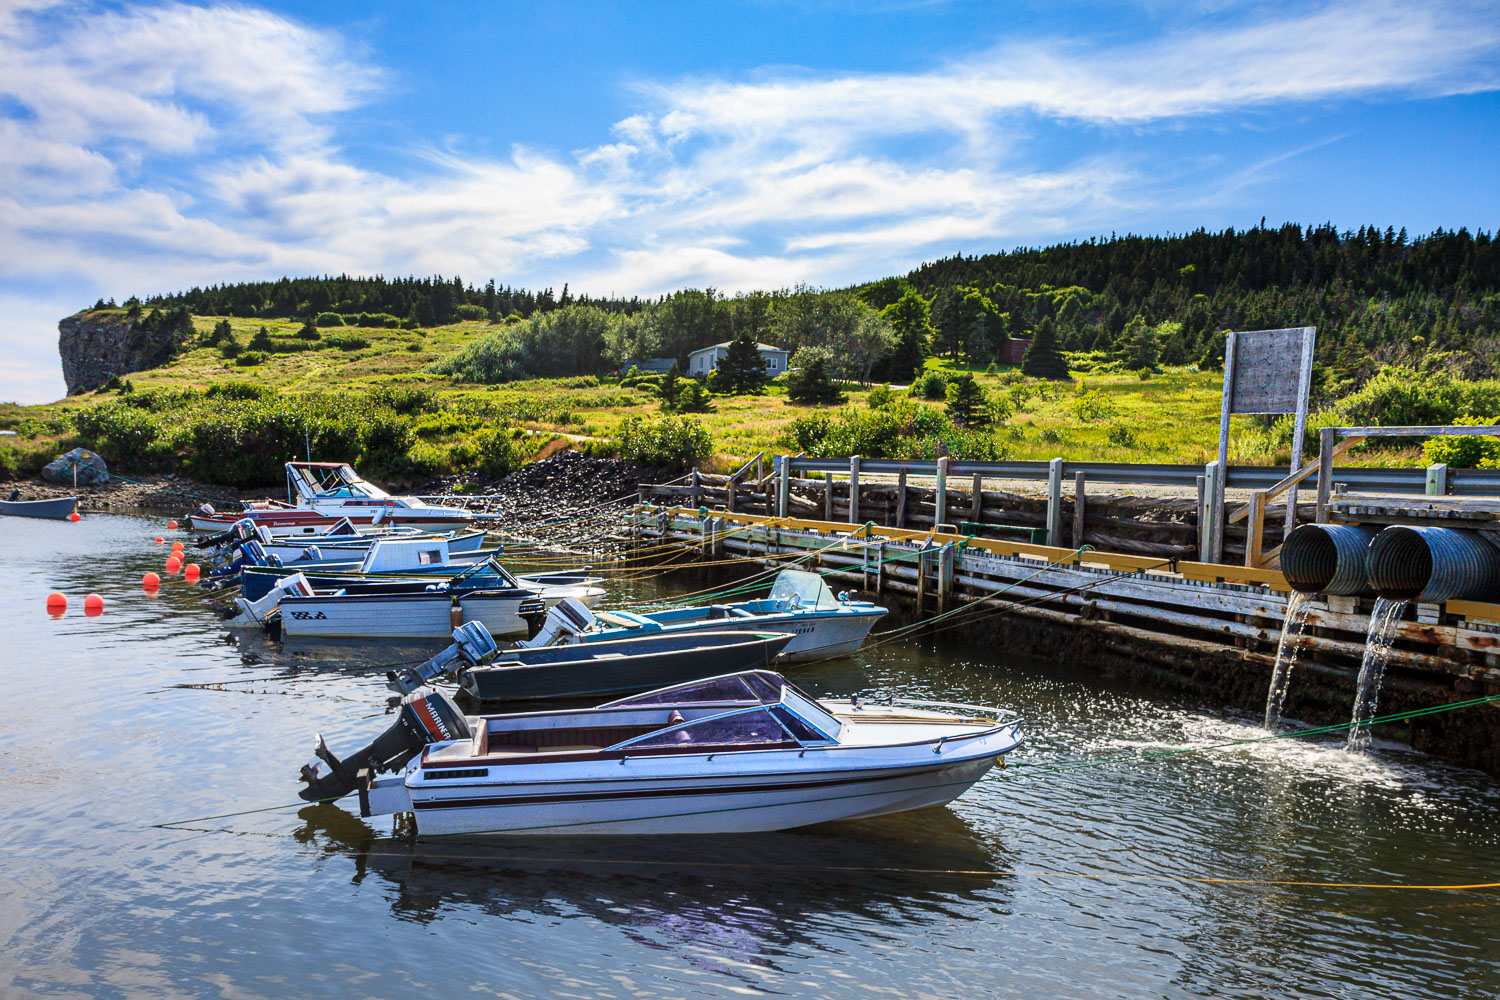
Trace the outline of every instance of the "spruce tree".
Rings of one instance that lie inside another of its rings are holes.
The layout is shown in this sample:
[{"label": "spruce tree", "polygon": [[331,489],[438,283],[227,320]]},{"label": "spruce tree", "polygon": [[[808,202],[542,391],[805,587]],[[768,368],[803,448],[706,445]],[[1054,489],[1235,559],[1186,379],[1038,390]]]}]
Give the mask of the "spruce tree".
[{"label": "spruce tree", "polygon": [[742,336],[730,342],[726,355],[717,366],[716,390],[725,394],[755,394],[762,391],[767,380],[766,364],[755,342],[747,336]]},{"label": "spruce tree", "polygon": [[827,360],[820,354],[792,371],[788,378],[788,398],[793,402],[812,405],[836,405],[844,401],[844,394],[828,374]]},{"label": "spruce tree", "polygon": [[675,410],[684,413],[708,412],[713,409],[711,402],[711,396],[703,383],[696,379],[684,379],[675,399]]},{"label": "spruce tree", "polygon": [[[675,359],[671,366],[662,378],[659,387],[659,392],[663,402],[663,408],[669,410],[673,408],[679,391],[679,386],[682,376],[681,371]],[[632,370],[636,370],[633,365]]]},{"label": "spruce tree", "polygon": [[989,423],[989,414],[987,394],[983,388],[977,384],[972,374],[961,374],[953,377],[949,382],[946,393],[948,413],[953,420],[964,427],[983,427]]},{"label": "spruce tree", "polygon": [[1050,318],[1043,318],[1034,331],[1031,343],[1024,354],[1021,365],[1022,373],[1029,376],[1055,380],[1066,380],[1070,378],[1066,364],[1057,346],[1054,327]]},{"label": "spruce tree", "polygon": [[880,314],[889,322],[897,337],[897,345],[890,357],[884,361],[884,374],[894,381],[909,382],[922,367],[928,352],[933,332],[929,303],[913,288],[906,285],[901,297],[883,309]]}]

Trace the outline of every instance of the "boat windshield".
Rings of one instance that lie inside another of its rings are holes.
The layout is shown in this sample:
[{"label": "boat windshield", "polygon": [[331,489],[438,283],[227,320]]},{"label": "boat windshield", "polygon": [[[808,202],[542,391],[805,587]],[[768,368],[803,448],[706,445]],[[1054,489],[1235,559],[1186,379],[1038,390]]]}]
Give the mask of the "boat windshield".
[{"label": "boat windshield", "polygon": [[790,609],[804,609],[808,610],[837,608],[839,603],[820,575],[811,572],[787,569],[778,574],[770,593],[770,600],[783,604]]},{"label": "boat windshield", "polygon": [[748,707],[677,725],[618,745],[623,748],[698,747],[755,744],[781,744],[793,738],[771,710],[763,707]]},{"label": "boat windshield", "polygon": [[641,694],[609,703],[609,706],[711,703],[742,703],[775,704],[780,701],[784,680],[780,675],[770,671],[751,671],[704,679]]},{"label": "boat windshield", "polygon": [[467,582],[471,583],[487,580],[491,577],[497,578],[501,584],[508,588],[516,588],[520,586],[512,575],[492,556],[485,560],[477,563],[454,576],[452,583]]}]

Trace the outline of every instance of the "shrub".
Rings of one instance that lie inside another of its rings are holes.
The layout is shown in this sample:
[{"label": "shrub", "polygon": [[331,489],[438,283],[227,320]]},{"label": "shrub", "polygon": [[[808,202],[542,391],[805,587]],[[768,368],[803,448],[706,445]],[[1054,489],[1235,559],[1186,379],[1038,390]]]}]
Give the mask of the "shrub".
[{"label": "shrub", "polygon": [[236,365],[243,367],[248,367],[260,365],[265,361],[267,356],[264,352],[252,350],[239,354],[235,361]]},{"label": "shrub", "polygon": [[217,346],[224,341],[233,337],[232,327],[227,318],[218,321],[203,341],[204,346],[211,347]]},{"label": "shrub", "polygon": [[618,448],[622,458],[643,464],[673,470],[681,470],[700,462],[712,454],[713,444],[711,434],[697,419],[685,416],[668,415],[656,418],[628,417],[622,422],[617,440]]},{"label": "shrub", "polygon": [[219,346],[220,352],[223,357],[227,359],[235,358],[240,352],[241,346],[231,333]]},{"label": "shrub", "polygon": [[343,316],[337,313],[331,312],[322,312],[317,315],[313,321],[314,326],[322,328],[335,327],[340,327],[345,326],[345,321]]},{"label": "shrub", "polygon": [[274,345],[268,330],[265,326],[261,326],[249,343],[250,350],[268,352],[274,350]]},{"label": "shrub", "polygon": [[229,400],[253,400],[268,399],[277,396],[277,391],[273,388],[246,382],[231,381],[212,384],[205,392],[206,398]]},{"label": "shrub", "polygon": [[397,414],[406,415],[440,412],[443,407],[440,397],[433,389],[420,386],[383,386],[371,390],[366,397],[373,406],[389,408]]},{"label": "shrub", "polygon": [[361,336],[352,335],[340,337],[329,337],[323,342],[327,345],[348,352],[359,350],[370,346],[370,341]]},{"label": "shrub", "polygon": [[676,397],[673,401],[674,408],[681,412],[688,413],[712,411],[711,395],[703,383],[695,379],[684,379],[680,381]]},{"label": "shrub", "polygon": [[466,303],[458,306],[456,312],[459,319],[473,321],[488,319],[488,314],[484,308],[479,305]]},{"label": "shrub", "polygon": [[1115,423],[1110,426],[1107,436],[1107,440],[1112,446],[1124,448],[1133,448],[1138,444],[1138,439],[1134,430],[1126,424]]},{"label": "shrub", "polygon": [[522,458],[518,451],[515,438],[499,429],[488,427],[472,437],[468,443],[473,452],[473,468],[484,475],[498,478],[509,474],[522,464]]},{"label": "shrub", "polygon": [[116,374],[111,374],[102,388],[103,391],[110,392],[108,391],[118,392],[122,390],[123,386],[122,379]]},{"label": "shrub", "polygon": [[297,332],[295,336],[303,340],[314,341],[321,339],[321,334],[316,326],[311,323],[305,323]]},{"label": "shrub", "polygon": [[349,323],[351,317],[345,316],[346,324],[372,328],[398,328],[402,325],[400,318],[387,313],[360,313],[355,319],[355,323]]},{"label": "shrub", "polygon": [[947,387],[946,393],[949,416],[958,424],[965,427],[984,427],[990,422],[990,401],[984,389],[976,383],[973,375],[966,374],[955,377]]},{"label": "shrub", "polygon": [[[1476,436],[1446,436],[1430,438],[1423,443],[1424,461],[1429,464],[1445,463],[1452,468],[1493,468],[1500,464],[1500,437]],[[1500,419],[1493,417],[1459,417],[1451,423],[1460,426],[1488,426],[1500,424]]]},{"label": "shrub", "polygon": [[886,406],[893,402],[896,397],[889,384],[871,388],[867,398],[867,404],[872,408],[878,408]]},{"label": "shrub", "polygon": [[20,453],[18,449],[7,444],[0,445],[0,479],[13,480],[20,477]]},{"label": "shrub", "polygon": [[910,395],[929,400],[938,401],[945,399],[948,381],[946,376],[940,371],[930,371],[918,376],[911,384],[909,391]]},{"label": "shrub", "polygon": [[960,428],[938,410],[906,400],[877,409],[861,410],[850,408],[799,417],[788,426],[788,435],[796,449],[816,457],[841,457],[853,454],[874,458],[935,458],[945,456],[974,460],[991,460],[1003,457],[998,442],[988,433]]},{"label": "shrub", "polygon": [[1077,394],[1072,405],[1073,412],[1078,421],[1086,423],[1113,417],[1119,409],[1112,400],[1095,390],[1084,389]]}]

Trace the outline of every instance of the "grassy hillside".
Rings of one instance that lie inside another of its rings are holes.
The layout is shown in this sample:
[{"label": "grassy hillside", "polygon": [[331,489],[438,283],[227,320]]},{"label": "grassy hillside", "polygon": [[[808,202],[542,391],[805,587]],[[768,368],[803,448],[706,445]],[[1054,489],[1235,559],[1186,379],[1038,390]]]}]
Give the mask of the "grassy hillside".
[{"label": "grassy hillside", "polygon": [[[117,385],[36,408],[0,404],[0,427],[18,430],[18,437],[0,439],[0,473],[33,471],[61,450],[79,444],[96,448],[121,472],[171,471],[234,485],[270,484],[279,480],[279,463],[312,447],[315,457],[356,461],[372,475],[403,484],[457,471],[497,476],[546,450],[567,446],[670,465],[696,462],[721,469],[733,468],[759,451],[840,454],[983,457],[1202,463],[1214,455],[1222,374],[1188,365],[1143,372],[1074,371],[1072,382],[1027,379],[1013,369],[932,358],[911,392],[847,386],[844,406],[823,408],[792,403],[781,379],[758,395],[711,397],[711,410],[686,416],[666,415],[653,385],[622,385],[618,379],[581,376],[480,385],[456,381],[427,369],[495,327],[480,320],[416,330],[348,326],[324,329],[311,341],[297,320],[228,318],[240,355],[226,358],[222,343],[209,347],[219,317],[193,317],[196,336],[167,365],[128,376]],[[1412,371],[1379,378],[1327,409],[1312,425],[1391,418],[1393,422],[1441,422],[1500,409],[1500,385]],[[926,375],[971,375],[994,403],[991,427],[958,429],[945,415],[942,386],[924,394]],[[1284,465],[1290,458],[1290,427],[1236,417],[1232,461]],[[1416,442],[1363,455],[1365,463],[1408,465],[1424,460]],[[254,364],[244,364],[246,350],[264,327],[271,348]],[[1079,354],[1077,365],[1099,361]]]}]

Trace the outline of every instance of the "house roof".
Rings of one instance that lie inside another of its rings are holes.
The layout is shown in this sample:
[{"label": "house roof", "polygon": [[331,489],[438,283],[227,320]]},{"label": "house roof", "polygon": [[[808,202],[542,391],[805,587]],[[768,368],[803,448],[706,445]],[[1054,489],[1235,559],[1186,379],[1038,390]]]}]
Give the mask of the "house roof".
[{"label": "house roof", "polygon": [[[690,352],[689,356],[710,350],[730,347],[733,341],[727,341],[703,347]],[[756,346],[758,350],[786,353],[787,349],[782,348],[772,345],[757,342]]]}]

